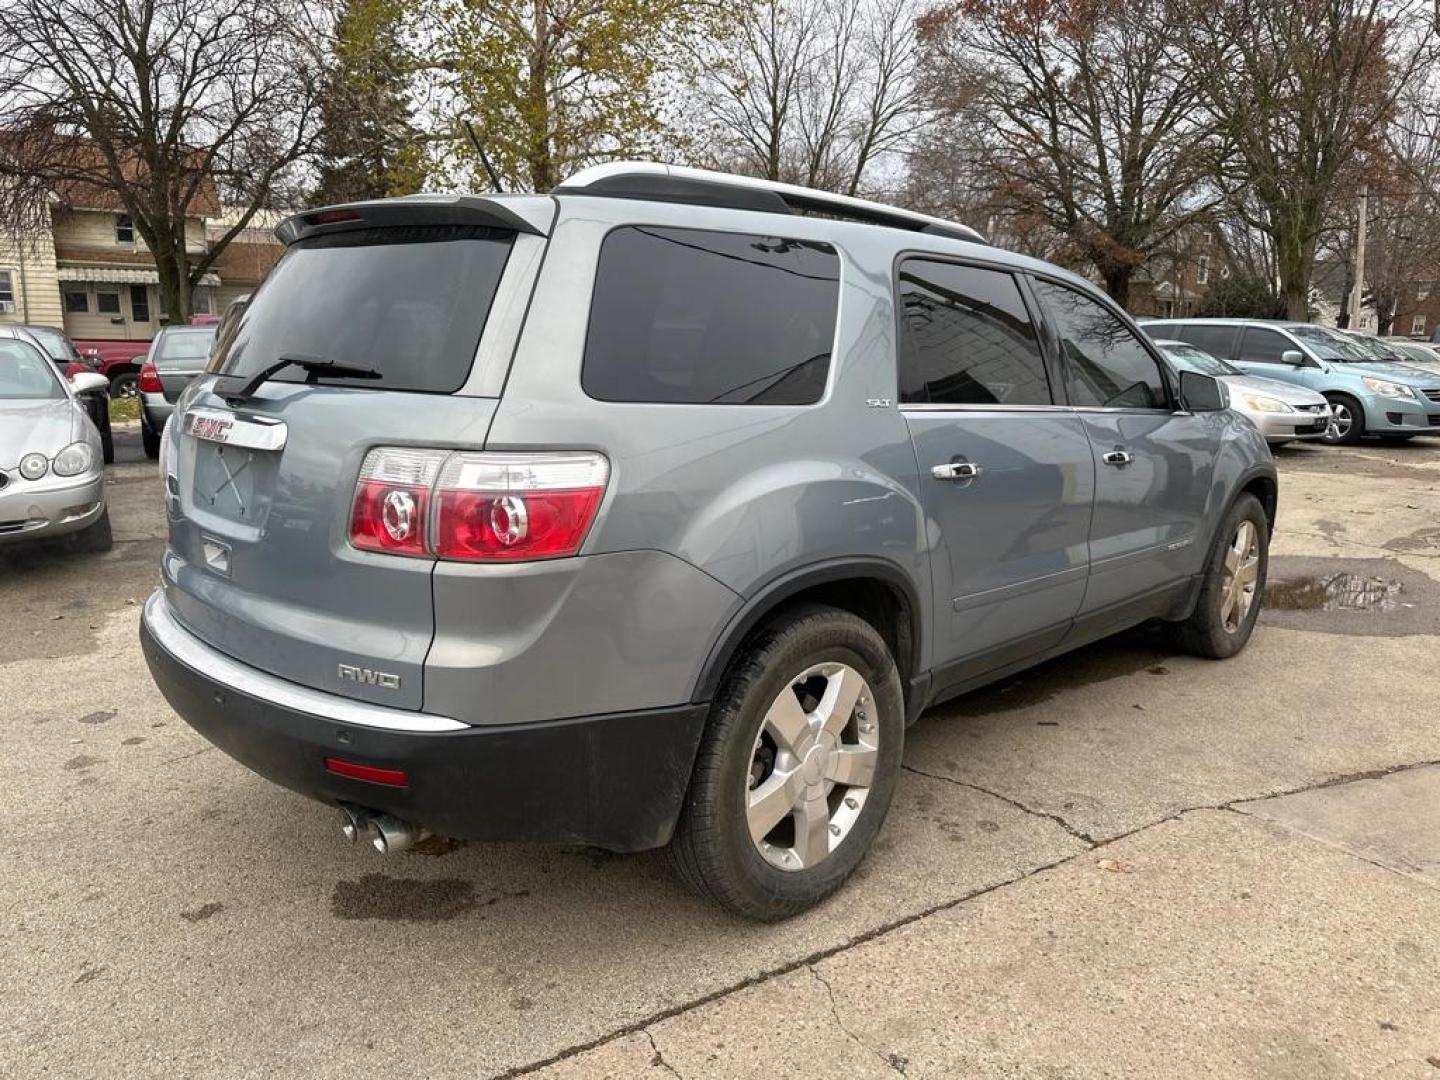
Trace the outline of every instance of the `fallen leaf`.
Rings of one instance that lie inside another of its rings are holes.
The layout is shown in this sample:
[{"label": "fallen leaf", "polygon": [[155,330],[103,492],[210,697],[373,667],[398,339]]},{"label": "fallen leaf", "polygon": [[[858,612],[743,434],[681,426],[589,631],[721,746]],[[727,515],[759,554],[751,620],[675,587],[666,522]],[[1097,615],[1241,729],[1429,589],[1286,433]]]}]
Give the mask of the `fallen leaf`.
[{"label": "fallen leaf", "polygon": [[1116,860],[1105,858],[1097,861],[1096,866],[1105,871],[1115,873],[1132,873],[1131,869]]}]

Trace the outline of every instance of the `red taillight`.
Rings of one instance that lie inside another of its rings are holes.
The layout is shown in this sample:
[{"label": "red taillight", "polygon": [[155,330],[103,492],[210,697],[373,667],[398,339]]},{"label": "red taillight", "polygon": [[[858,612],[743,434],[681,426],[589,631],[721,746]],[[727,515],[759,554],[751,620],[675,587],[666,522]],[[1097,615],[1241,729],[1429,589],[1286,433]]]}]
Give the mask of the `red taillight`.
[{"label": "red taillight", "polygon": [[357,211],[342,209],[337,210],[326,210],[306,215],[305,220],[314,227],[322,225],[363,220],[363,215]]},{"label": "red taillight", "polygon": [[437,498],[435,552],[439,558],[466,561],[526,561],[572,556],[579,550],[599,508],[608,478],[608,463],[602,455],[591,453],[509,454],[495,453],[456,453],[447,461],[436,485]]},{"label": "red taillight", "polygon": [[355,494],[350,533],[352,544],[366,550],[460,561],[528,561],[576,555],[594,521],[608,482],[609,464],[602,455],[586,452],[520,453],[471,453],[379,448],[368,453]]},{"label": "red taillight", "polygon": [[404,788],[408,786],[408,777],[403,770],[381,768],[326,756],[324,763],[326,770],[333,774],[390,787]]},{"label": "red taillight", "polygon": [[349,534],[352,545],[363,550],[423,557],[429,550],[428,526],[431,489],[447,454],[443,451],[416,450],[401,448],[381,448],[369,452],[363,463],[352,506]]},{"label": "red taillight", "polygon": [[141,392],[150,393],[163,393],[163,387],[155,363],[146,361],[141,368],[138,381],[138,388]]}]

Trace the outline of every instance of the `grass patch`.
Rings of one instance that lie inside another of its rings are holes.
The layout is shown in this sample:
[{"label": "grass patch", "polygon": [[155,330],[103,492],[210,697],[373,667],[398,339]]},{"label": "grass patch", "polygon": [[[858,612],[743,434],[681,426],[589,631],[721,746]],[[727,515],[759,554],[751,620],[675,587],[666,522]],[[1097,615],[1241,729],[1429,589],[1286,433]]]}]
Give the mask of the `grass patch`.
[{"label": "grass patch", "polygon": [[111,422],[136,420],[140,419],[140,401],[138,397],[128,398],[110,398],[109,403],[109,413]]}]

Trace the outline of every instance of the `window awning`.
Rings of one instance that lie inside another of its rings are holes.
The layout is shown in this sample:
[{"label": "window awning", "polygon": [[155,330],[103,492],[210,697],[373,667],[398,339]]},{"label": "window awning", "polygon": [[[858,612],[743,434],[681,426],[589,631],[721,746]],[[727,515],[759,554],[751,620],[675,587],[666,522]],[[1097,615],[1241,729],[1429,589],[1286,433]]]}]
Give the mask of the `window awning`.
[{"label": "window awning", "polygon": [[[57,278],[63,282],[83,282],[113,284],[159,284],[158,273],[154,270],[134,268],[102,267],[62,267],[57,270]],[[217,287],[222,283],[218,274],[211,272],[203,275],[200,281],[201,286]]]}]

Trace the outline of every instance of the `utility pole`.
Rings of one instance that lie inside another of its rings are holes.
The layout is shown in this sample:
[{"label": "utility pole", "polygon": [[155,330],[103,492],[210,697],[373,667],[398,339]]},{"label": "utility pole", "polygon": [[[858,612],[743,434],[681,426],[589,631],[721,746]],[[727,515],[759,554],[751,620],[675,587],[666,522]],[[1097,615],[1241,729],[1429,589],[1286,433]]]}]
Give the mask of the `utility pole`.
[{"label": "utility pole", "polygon": [[1360,315],[1365,277],[1365,256],[1367,225],[1368,185],[1362,185],[1359,203],[1355,266],[1355,282],[1350,305],[1350,329],[1357,331],[1360,327]]}]

